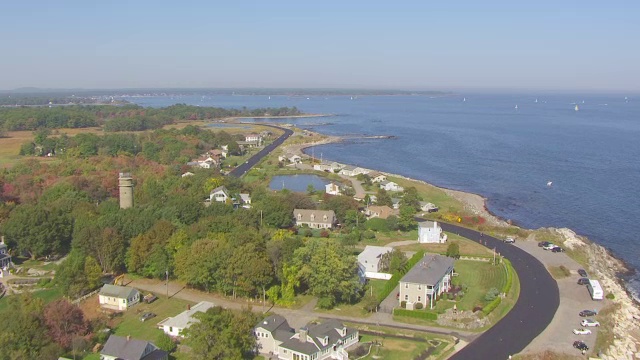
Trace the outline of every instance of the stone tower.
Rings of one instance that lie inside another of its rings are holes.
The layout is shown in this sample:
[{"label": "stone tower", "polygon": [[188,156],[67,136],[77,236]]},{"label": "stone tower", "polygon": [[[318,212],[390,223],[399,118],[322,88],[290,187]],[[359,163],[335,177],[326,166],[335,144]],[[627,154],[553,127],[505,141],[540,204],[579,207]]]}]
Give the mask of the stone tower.
[{"label": "stone tower", "polygon": [[130,173],[119,173],[119,190],[120,208],[125,209],[133,207],[133,179]]}]

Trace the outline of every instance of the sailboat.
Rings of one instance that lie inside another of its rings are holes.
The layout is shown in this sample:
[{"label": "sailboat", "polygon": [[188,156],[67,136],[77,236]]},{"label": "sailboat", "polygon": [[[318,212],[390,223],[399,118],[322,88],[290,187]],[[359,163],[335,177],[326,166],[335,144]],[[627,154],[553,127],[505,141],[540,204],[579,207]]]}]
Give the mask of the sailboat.
[{"label": "sailboat", "polygon": [[574,109],[575,111],[579,111],[579,108],[577,104],[576,104]]},{"label": "sailboat", "polygon": [[464,97],[463,100],[463,102],[466,102],[466,97]]},{"label": "sailboat", "polygon": [[271,100],[271,96],[270,97],[269,95],[268,100]]},{"label": "sailboat", "polygon": [[518,105],[515,105],[515,109],[517,110],[518,109]]},{"label": "sailboat", "polygon": [[548,181],[547,184],[548,187],[551,187],[553,183],[552,181]]},{"label": "sailboat", "polygon": [[538,99],[536,98],[534,102],[537,103],[538,103]]}]

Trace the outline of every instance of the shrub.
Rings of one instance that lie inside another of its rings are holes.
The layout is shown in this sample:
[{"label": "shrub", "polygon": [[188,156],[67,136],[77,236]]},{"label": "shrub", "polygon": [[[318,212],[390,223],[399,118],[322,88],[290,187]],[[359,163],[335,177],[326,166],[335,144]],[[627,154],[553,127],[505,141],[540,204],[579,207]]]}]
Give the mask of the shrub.
[{"label": "shrub", "polygon": [[331,297],[322,297],[318,299],[317,305],[322,309],[330,309],[334,307],[335,303],[334,299]]},{"label": "shrub", "polygon": [[485,301],[494,301],[497,297],[499,293],[499,291],[495,288],[491,288],[487,293],[485,296]]},{"label": "shrub", "polygon": [[330,234],[328,230],[322,230],[320,233],[320,237],[327,238],[329,238]]},{"label": "shrub", "polygon": [[394,309],[394,315],[401,316],[409,317],[427,320],[437,320],[438,316],[438,314],[432,312],[422,311],[415,311],[403,309]]},{"label": "shrub", "polygon": [[487,315],[493,311],[501,302],[501,298],[500,297],[496,297],[493,301],[483,308],[482,310],[485,315]]},{"label": "shrub", "polygon": [[376,236],[374,232],[370,230],[365,230],[367,231],[364,231],[362,236],[366,239],[375,239]]},{"label": "shrub", "polygon": [[472,310],[474,313],[478,311],[482,311],[483,309],[483,307],[479,305],[475,305],[477,306],[474,306],[473,310]]},{"label": "shrub", "polygon": [[406,307],[406,303],[408,302],[404,301],[400,301],[402,302],[400,304],[401,308],[405,309]]},{"label": "shrub", "polygon": [[423,308],[423,304],[421,303],[416,303],[414,306],[415,309],[418,310],[422,309]]},{"label": "shrub", "polygon": [[606,296],[606,298],[611,300],[615,299],[615,295],[612,293],[608,293]]},{"label": "shrub", "polygon": [[377,218],[368,219],[364,226],[369,230],[381,232],[385,232],[389,231],[389,229],[387,225],[387,221],[384,219]]},{"label": "shrub", "polygon": [[312,237],[313,235],[313,231],[310,229],[305,229],[303,233],[304,236],[307,237]]},{"label": "shrub", "polygon": [[165,351],[170,353],[174,351],[177,347],[176,343],[172,340],[170,336],[164,333],[160,335],[156,344],[159,348]]}]

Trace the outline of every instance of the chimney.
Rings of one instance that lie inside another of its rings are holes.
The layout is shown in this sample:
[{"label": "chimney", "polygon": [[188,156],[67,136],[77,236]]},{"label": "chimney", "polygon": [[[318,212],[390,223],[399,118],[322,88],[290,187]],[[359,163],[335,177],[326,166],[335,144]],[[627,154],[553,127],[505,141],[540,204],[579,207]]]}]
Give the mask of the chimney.
[{"label": "chimney", "polygon": [[299,341],[303,343],[307,341],[307,339],[308,329],[305,327],[301,327],[299,331]]}]

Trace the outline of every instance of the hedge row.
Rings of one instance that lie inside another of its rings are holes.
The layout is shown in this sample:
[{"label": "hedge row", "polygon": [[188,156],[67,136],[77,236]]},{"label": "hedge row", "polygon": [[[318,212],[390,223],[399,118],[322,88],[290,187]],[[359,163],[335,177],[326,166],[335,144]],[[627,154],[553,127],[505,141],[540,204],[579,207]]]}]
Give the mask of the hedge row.
[{"label": "hedge row", "polygon": [[427,320],[437,320],[438,316],[438,314],[436,313],[424,311],[418,311],[410,310],[395,308],[394,311],[394,315],[401,316],[409,317]]},{"label": "hedge row", "polygon": [[419,251],[413,255],[411,259],[408,260],[404,267],[395,272],[385,285],[385,286],[378,296],[377,300],[379,304],[398,286],[400,279],[414,266],[424,257],[424,251]]},{"label": "hedge row", "polygon": [[492,301],[486,306],[482,309],[482,312],[486,315],[490,314],[496,307],[500,305],[501,301],[501,297],[498,297]]},{"label": "hedge row", "polygon": [[508,294],[511,288],[513,282],[513,278],[515,274],[515,272],[512,266],[510,261],[506,259],[503,259],[505,267],[506,267],[507,271],[507,280],[504,287],[503,288],[503,292],[506,296]]}]

